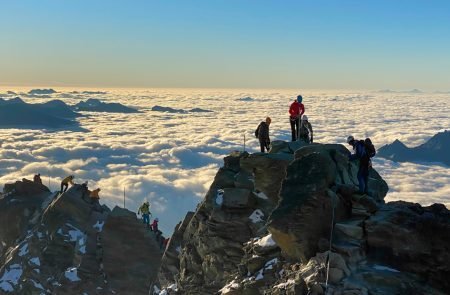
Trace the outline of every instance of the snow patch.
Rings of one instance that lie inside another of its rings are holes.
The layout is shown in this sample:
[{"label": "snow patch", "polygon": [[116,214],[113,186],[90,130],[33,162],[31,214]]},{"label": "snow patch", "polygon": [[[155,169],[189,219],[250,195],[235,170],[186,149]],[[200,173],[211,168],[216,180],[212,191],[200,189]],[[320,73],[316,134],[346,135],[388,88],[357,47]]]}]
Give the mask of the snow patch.
[{"label": "snow patch", "polygon": [[34,287],[42,290],[45,290],[43,286],[39,283],[35,281],[32,279],[31,278],[32,284],[33,282]]},{"label": "snow patch", "polygon": [[103,228],[103,227],[105,223],[104,221],[100,222],[101,221],[97,221],[95,225],[93,225],[93,228],[97,230],[97,232],[102,232]]},{"label": "snow patch", "polygon": [[374,265],[373,268],[377,270],[384,271],[388,271],[398,273],[401,271],[385,266],[377,265]]},{"label": "snow patch", "polygon": [[34,257],[29,260],[29,264],[31,264],[35,265],[40,266],[40,261],[39,257]]},{"label": "snow patch", "polygon": [[260,209],[256,209],[249,217],[250,220],[254,223],[263,222],[264,220],[263,221],[264,214]]},{"label": "snow patch", "polygon": [[255,244],[256,245],[263,247],[268,247],[275,246],[276,244],[274,240],[272,238],[272,234],[268,234],[268,235],[258,240]]},{"label": "snow patch", "polygon": [[217,192],[216,201],[215,199],[216,204],[221,206],[223,204],[223,200],[224,190],[220,189]]},{"label": "snow patch", "polygon": [[253,192],[258,198],[265,199],[265,200],[269,199],[267,195],[263,192]]},{"label": "snow patch", "polygon": [[10,292],[14,291],[14,287],[13,286],[17,285],[20,278],[23,272],[22,267],[18,264],[14,264],[9,266],[9,269],[5,271],[3,275],[0,279],[0,289],[1,289],[6,292]]},{"label": "snow patch", "polygon": [[29,253],[28,247],[28,243],[25,243],[20,249],[18,255],[21,257]]},{"label": "snow patch", "polygon": [[221,289],[218,291],[222,293],[220,294],[225,294],[231,291],[238,289],[240,287],[239,283],[238,283],[234,280],[232,281],[226,285]]},{"label": "snow patch", "polygon": [[68,268],[65,272],[65,277],[69,280],[73,282],[76,282],[82,280],[78,277],[77,272],[77,268]]},{"label": "snow patch", "polygon": [[295,280],[294,279],[290,279],[284,283],[280,283],[280,284],[274,286],[274,288],[284,289],[288,286],[294,284],[295,284]]}]

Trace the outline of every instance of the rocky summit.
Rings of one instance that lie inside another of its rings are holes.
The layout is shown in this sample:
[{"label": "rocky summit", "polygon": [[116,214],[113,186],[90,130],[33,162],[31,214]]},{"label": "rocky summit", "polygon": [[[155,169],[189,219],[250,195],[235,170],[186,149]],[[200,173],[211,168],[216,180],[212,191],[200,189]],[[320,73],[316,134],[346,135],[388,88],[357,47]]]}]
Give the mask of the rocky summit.
[{"label": "rocky summit", "polygon": [[448,294],[450,271],[449,257],[450,233],[450,212],[445,206],[438,204],[426,207],[406,202],[385,203],[388,186],[374,168],[369,171],[369,195],[357,194],[357,162],[348,162],[349,151],[342,145],[289,143],[275,140],[270,154],[235,152],[226,157],[203,201],[178,224],[163,256],[157,280],[151,286],[151,294],[329,294],[353,295],[378,294]]},{"label": "rocky summit", "polygon": [[162,255],[161,247],[154,234],[137,219],[135,213],[122,208],[115,207],[112,211],[105,206],[96,206],[82,199],[81,186],[76,184],[63,194],[52,193],[43,185],[24,179],[12,184],[5,185],[0,201],[0,235],[1,243],[0,294],[147,294],[151,284],[156,278]]},{"label": "rocky summit", "polygon": [[349,152],[343,145],[274,141],[270,154],[234,152],[224,158],[224,165],[218,171],[203,201],[178,224],[163,252],[161,239],[143,225],[133,212],[116,207],[112,209],[85,201],[82,197],[82,187],[76,184],[63,194],[50,192],[45,186],[25,179],[5,185],[0,201],[0,233],[1,243],[0,294],[6,294],[206,294],[251,295],[314,294],[359,295],[380,294],[448,294],[450,271],[450,212],[444,205],[436,204],[427,207],[407,202],[384,202],[389,187],[375,169],[370,169],[367,195],[358,195],[357,178],[358,163],[347,160]]}]

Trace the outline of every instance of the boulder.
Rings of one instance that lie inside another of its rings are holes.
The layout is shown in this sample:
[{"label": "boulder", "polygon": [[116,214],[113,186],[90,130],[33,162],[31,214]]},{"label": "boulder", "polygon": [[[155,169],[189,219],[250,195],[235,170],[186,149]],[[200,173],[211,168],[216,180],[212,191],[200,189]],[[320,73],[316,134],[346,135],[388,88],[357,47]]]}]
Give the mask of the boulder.
[{"label": "boulder", "polygon": [[436,204],[426,207],[416,204],[398,201],[390,203],[380,208],[376,215],[370,217],[365,223],[365,229],[367,233],[367,239],[369,250],[368,254],[371,259],[378,261],[399,270],[417,274],[424,278],[430,284],[446,290],[450,289],[450,263],[442,263],[450,261],[450,252],[447,247],[450,243],[450,212],[444,205]]}]

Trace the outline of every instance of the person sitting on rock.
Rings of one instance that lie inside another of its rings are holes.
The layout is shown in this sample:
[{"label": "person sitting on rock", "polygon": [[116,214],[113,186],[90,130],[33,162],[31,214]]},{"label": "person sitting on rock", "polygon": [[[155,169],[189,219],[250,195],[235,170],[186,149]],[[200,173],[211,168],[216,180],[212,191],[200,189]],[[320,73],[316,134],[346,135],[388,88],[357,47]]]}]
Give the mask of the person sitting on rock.
[{"label": "person sitting on rock", "polygon": [[259,139],[260,147],[262,153],[264,153],[266,149],[268,153],[270,146],[269,127],[271,123],[271,118],[267,116],[266,120],[261,122],[255,132],[256,137]]},{"label": "person sitting on rock", "polygon": [[302,103],[302,96],[298,95],[296,100],[290,105],[289,111],[290,117],[290,121],[292,137],[292,141],[296,141],[299,130],[300,123],[300,119],[303,114],[305,111],[304,105]]},{"label": "person sitting on rock", "polygon": [[33,181],[34,183],[42,185],[42,181],[40,175],[40,173],[39,173],[35,175],[34,176]]},{"label": "person sitting on rock", "polygon": [[159,219],[157,218],[156,217],[151,225],[151,230],[156,233],[157,233],[158,229],[158,225]]},{"label": "person sitting on rock", "polygon": [[60,193],[63,193],[67,191],[68,187],[69,184],[74,185],[73,178],[74,180],[74,176],[73,175],[69,175],[71,176],[68,176],[62,180],[61,185],[61,189]]},{"label": "person sitting on rock", "polygon": [[359,160],[359,167],[357,175],[359,186],[359,194],[368,194],[368,182],[369,168],[370,158],[365,150],[365,146],[364,141],[360,140],[355,140],[354,136],[348,136],[347,143],[352,146],[355,153],[349,155],[349,160],[351,161],[355,160]]},{"label": "person sitting on rock", "polygon": [[150,207],[150,205],[148,201],[146,201],[139,207],[138,212],[138,216],[141,212],[142,213],[143,223],[148,227],[150,227],[150,216],[151,214],[149,209]]},{"label": "person sitting on rock", "polygon": [[303,115],[301,121],[301,125],[299,129],[299,139],[304,141],[307,143],[313,143],[313,132],[312,125],[309,123],[307,115]]}]

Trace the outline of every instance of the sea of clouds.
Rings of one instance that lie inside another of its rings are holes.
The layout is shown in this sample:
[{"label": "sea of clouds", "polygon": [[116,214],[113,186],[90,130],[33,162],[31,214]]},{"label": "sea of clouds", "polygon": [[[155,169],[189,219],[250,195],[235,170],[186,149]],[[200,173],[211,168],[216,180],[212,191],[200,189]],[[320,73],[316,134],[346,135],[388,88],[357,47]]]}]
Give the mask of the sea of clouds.
[{"label": "sea of clouds", "polygon": [[[189,209],[193,211],[208,189],[225,156],[235,150],[243,150],[245,135],[247,151],[258,151],[258,144],[253,134],[259,122],[267,116],[272,118],[271,139],[290,140],[290,128],[287,109],[298,91],[276,90],[142,89],[120,89],[85,92],[81,89],[57,89],[57,93],[42,95],[27,95],[28,89],[0,89],[0,97],[7,98],[19,96],[29,103],[60,99],[71,105],[90,98],[97,98],[107,102],[117,102],[139,109],[140,113],[131,114],[82,112],[85,116],[77,119],[82,127],[75,130],[38,130],[0,129],[0,184],[31,177],[36,173],[41,173],[45,184],[57,191],[61,178],[74,173],[76,183],[88,180],[90,188],[101,187],[101,201],[111,207],[115,205],[123,206],[124,188],[126,197],[126,207],[134,211],[145,198],[152,204],[153,217],[159,217],[162,230],[169,234]],[[315,142],[345,144],[346,137],[351,134],[357,137],[371,137],[377,148],[398,139],[410,146],[415,146],[424,142],[436,133],[450,128],[449,93],[423,93],[360,91],[317,91],[302,91],[306,112],[313,126]],[[390,188],[387,201],[402,199],[427,205],[439,201],[450,207],[450,178],[449,167],[437,164],[397,163],[375,157],[374,166],[388,183]],[[198,108],[214,112],[165,113],[150,110],[154,105],[186,110]]]}]

